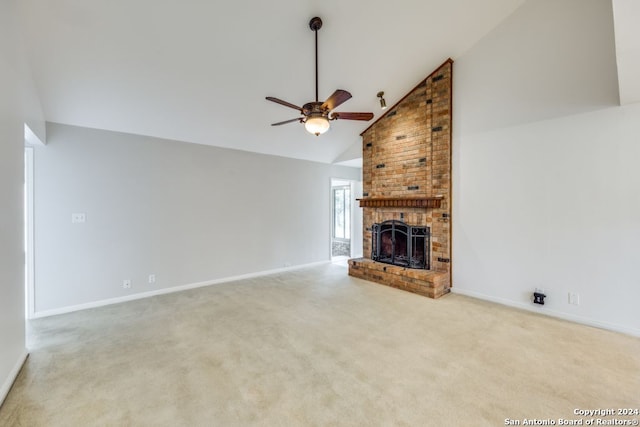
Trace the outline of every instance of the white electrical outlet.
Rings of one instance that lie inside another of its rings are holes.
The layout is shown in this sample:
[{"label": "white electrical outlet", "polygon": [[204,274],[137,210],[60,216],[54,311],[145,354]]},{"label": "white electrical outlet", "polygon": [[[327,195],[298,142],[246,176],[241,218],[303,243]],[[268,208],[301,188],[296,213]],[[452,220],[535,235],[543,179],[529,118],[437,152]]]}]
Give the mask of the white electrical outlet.
[{"label": "white electrical outlet", "polygon": [[75,224],[76,223],[85,223],[86,221],[86,214],[84,213],[72,213],[71,216],[71,222]]},{"label": "white electrical outlet", "polygon": [[150,284],[154,284],[156,282],[156,278],[155,274],[150,274],[148,277],[148,283]]},{"label": "white electrical outlet", "polygon": [[131,287],[131,280],[129,279],[124,279],[123,282],[122,287],[125,289],[130,289]]},{"label": "white electrical outlet", "polygon": [[569,295],[569,304],[574,305],[580,305],[580,296],[578,293],[574,293],[570,292]]}]

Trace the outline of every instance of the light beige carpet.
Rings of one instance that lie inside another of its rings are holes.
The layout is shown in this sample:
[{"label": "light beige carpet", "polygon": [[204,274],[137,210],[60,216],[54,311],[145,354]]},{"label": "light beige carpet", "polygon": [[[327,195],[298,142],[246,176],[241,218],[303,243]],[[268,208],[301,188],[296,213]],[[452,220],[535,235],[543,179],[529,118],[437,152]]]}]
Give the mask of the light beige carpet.
[{"label": "light beige carpet", "polygon": [[346,276],[346,268],[327,264],[320,267],[215,286],[38,320],[30,322],[30,358],[0,411],[0,426],[486,426],[505,426],[505,420],[594,418],[574,416],[574,409],[640,408],[640,339],[525,312],[453,294],[434,300]]}]

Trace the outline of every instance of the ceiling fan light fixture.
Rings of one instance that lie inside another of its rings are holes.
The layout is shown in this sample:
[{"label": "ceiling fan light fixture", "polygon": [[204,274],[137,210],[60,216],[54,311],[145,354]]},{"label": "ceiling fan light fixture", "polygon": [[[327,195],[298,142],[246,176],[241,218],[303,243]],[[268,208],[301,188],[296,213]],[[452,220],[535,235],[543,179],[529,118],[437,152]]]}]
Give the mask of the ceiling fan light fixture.
[{"label": "ceiling fan light fixture", "polygon": [[310,115],[305,122],[305,128],[308,132],[317,136],[324,133],[329,130],[330,126],[329,120],[325,117],[321,115]]}]

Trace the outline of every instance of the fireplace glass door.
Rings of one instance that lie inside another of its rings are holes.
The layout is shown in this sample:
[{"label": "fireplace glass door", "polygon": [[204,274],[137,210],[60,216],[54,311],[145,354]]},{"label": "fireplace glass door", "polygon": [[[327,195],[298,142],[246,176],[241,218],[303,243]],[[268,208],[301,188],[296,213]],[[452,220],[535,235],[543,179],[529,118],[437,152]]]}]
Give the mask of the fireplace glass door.
[{"label": "fireplace glass door", "polygon": [[371,258],[376,261],[404,267],[422,269],[429,269],[429,227],[423,226],[411,226],[401,221],[393,220],[389,220],[378,224],[374,224],[372,230],[372,254]]}]

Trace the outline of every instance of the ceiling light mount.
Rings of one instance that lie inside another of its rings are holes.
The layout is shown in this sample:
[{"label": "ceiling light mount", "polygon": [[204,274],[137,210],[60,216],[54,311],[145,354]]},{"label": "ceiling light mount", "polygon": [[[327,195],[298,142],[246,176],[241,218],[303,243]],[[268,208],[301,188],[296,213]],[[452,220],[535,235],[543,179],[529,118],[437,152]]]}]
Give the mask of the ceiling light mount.
[{"label": "ceiling light mount", "polygon": [[315,17],[311,19],[309,23],[309,26],[312,31],[317,31],[322,28],[322,25],[323,23],[320,17]]},{"label": "ceiling light mount", "polygon": [[384,96],[384,91],[381,91],[377,93],[377,97],[380,98],[380,106],[382,110],[386,109],[387,108],[386,101],[383,96]]}]

